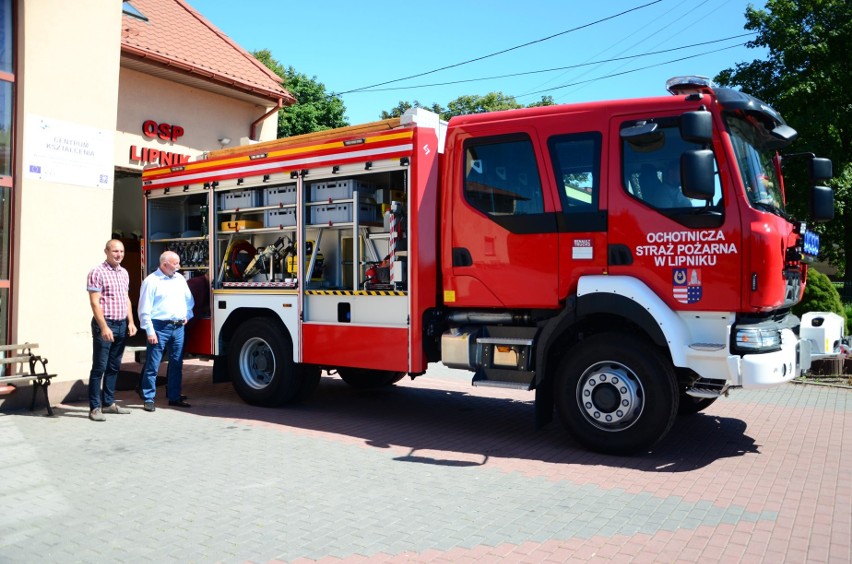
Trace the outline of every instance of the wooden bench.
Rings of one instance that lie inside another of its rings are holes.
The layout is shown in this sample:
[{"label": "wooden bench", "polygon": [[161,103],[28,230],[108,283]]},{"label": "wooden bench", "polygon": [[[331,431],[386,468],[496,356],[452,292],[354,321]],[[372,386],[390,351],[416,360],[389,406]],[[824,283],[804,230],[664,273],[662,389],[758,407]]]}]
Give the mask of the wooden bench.
[{"label": "wooden bench", "polygon": [[22,382],[32,382],[33,392],[30,409],[34,412],[37,393],[39,389],[43,390],[49,416],[53,416],[53,411],[48,396],[48,388],[50,381],[57,374],[48,374],[46,367],[48,360],[33,353],[33,349],[39,346],[36,342],[11,345],[0,345],[0,395],[8,395],[16,390],[15,384]]}]

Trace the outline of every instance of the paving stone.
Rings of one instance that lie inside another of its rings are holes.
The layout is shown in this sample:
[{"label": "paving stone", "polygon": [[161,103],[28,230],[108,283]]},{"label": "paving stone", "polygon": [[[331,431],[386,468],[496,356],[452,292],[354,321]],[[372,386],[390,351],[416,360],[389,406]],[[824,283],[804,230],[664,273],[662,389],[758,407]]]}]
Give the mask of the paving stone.
[{"label": "paving stone", "polygon": [[700,414],[679,419],[669,437],[644,457],[609,457],[580,450],[556,423],[536,432],[531,393],[470,387],[469,375],[438,366],[420,378],[375,393],[351,389],[335,377],[324,377],[315,395],[299,407],[267,410],[243,404],[229,385],[210,383],[211,364],[192,360],[186,366],[184,392],[191,397],[192,409],[170,409],[160,397],[156,413],[145,413],[133,391],[119,392],[117,399],[134,412],[92,426],[85,404],[58,405],[54,419],[24,411],[0,415],[0,557],[3,562],[62,561],[250,562],[486,562],[501,559],[535,562],[631,557],[636,561],[695,560],[696,550],[716,551],[713,560],[767,558],[781,546],[803,561],[852,561],[850,520],[852,446],[842,438],[852,436],[852,394],[849,390],[791,384],[765,391],[735,391]]}]

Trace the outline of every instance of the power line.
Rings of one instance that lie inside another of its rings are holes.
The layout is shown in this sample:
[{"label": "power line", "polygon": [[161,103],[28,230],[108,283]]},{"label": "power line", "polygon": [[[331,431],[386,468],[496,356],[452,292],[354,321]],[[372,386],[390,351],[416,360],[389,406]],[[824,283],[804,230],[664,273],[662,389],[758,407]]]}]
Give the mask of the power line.
[{"label": "power line", "polygon": [[[349,91],[350,94],[369,93],[404,90],[459,84],[464,83],[517,77],[573,69],[600,64],[627,60],[666,53],[700,46],[712,44],[748,36],[756,35],[756,32],[750,32],[720,39],[697,43],[673,48],[627,56],[608,59],[597,61],[593,61],[566,66],[501,75],[482,77],[444,82],[385,88],[362,89],[355,91]],[[743,45],[745,43],[740,43],[731,47]],[[703,53],[695,56],[703,55],[708,53]]]},{"label": "power line", "polygon": [[617,18],[621,16],[647,7],[662,1],[663,0],[655,0],[650,2],[592,22],[585,24],[542,38],[475,58],[420,73],[386,81],[368,86],[353,89],[331,94],[337,96],[367,90],[393,83],[420,77],[479,61],[539,43],[610,20]]},{"label": "power line", "polygon": [[[676,7],[665,12],[664,17],[673,16],[673,21],[667,22],[655,15],[653,21],[657,29],[652,31],[645,25],[637,26],[636,30],[611,47],[607,47],[604,52],[625,42],[633,36],[644,33],[644,37],[621,49],[615,56],[622,55],[651,39],[657,40],[655,44],[646,49],[654,49],[667,42],[677,35],[684,32],[686,28],[682,27],[679,23],[689,14],[697,14],[696,10],[709,2],[709,0],[704,0],[696,6],[694,2],[680,4]],[[565,80],[577,81],[586,76],[592,75],[596,69],[588,68],[583,72]],[[549,84],[554,83],[568,72],[549,80],[546,84],[542,84],[537,88],[542,88]],[[627,63],[623,63],[608,72],[614,72],[624,67]],[[679,30],[672,30],[678,24]],[[686,13],[677,14],[685,9]],[[597,72],[605,72],[601,69]],[[522,93],[521,97],[526,96]]]},{"label": "power line", "polygon": [[741,43],[714,50],[687,56],[671,60],[625,71],[602,76],[586,80],[565,84],[558,86],[524,94],[524,96],[539,94],[578,85],[632,73],[690,59],[746,45],[748,43]]}]

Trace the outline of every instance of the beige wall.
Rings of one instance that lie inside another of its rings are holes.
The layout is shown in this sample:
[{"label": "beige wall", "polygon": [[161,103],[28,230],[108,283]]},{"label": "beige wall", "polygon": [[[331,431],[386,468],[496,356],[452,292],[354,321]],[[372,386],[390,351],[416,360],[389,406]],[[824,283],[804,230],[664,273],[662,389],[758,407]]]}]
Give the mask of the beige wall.
[{"label": "beige wall", "polygon": [[[131,160],[131,147],[137,146],[136,156],[141,155],[141,148],[152,149],[196,157],[207,151],[221,149],[219,139],[226,137],[230,139],[230,147],[248,143],[251,123],[265,115],[274,105],[262,106],[166,80],[126,68],[120,68],[118,114],[115,141],[115,166],[128,170],[143,170],[139,160]],[[141,182],[131,179],[117,180],[115,188],[114,228],[128,234],[142,230]],[[185,134],[174,141],[144,136],[141,128],[147,120],[183,127]],[[277,113],[266,119],[259,130],[260,140],[275,139],[277,132]]]},{"label": "beige wall", "polygon": [[[205,151],[220,149],[219,139],[225,137],[231,138],[230,147],[248,143],[250,124],[264,115],[273,105],[261,106],[169,81],[122,67],[120,73],[115,162],[117,166],[141,169],[136,161],[129,161],[129,146],[134,145],[195,156]],[[146,120],[179,125],[186,131],[176,142],[148,138],[142,134],[142,126]],[[276,135],[277,114],[264,123],[261,140],[274,139]]]},{"label": "beige wall", "polygon": [[[250,124],[265,114],[272,105],[265,107],[173,83],[121,67],[121,2],[114,0],[76,0],[70,3],[53,0],[18,0],[18,68],[16,80],[16,229],[13,245],[13,313],[10,342],[39,342],[41,355],[49,359],[49,371],[59,374],[50,389],[53,403],[63,400],[74,385],[73,399],[83,399],[91,363],[90,308],[84,282],[89,269],[104,260],[104,244],[111,236],[115,221],[128,224],[128,231],[141,230],[141,187],[137,180],[109,180],[108,186],[97,188],[35,178],[24,173],[25,147],[35,136],[25,126],[29,115],[74,127],[93,128],[113,136],[113,167],[141,171],[141,166],[130,162],[130,145],[152,147],[193,155],[219,147],[218,138],[225,136],[232,138],[231,146],[247,143]],[[142,123],[147,119],[181,125],[187,133],[174,145],[142,136]],[[261,140],[276,138],[277,115],[268,117],[260,132]]]},{"label": "beige wall", "polygon": [[90,307],[84,284],[88,270],[104,258],[103,247],[111,233],[112,189],[81,186],[28,178],[24,173],[22,164],[29,134],[25,126],[28,115],[110,132],[115,132],[119,70],[121,17],[121,3],[114,0],[78,0],[58,3],[54,0],[18,0],[18,50],[16,147],[16,196],[17,226],[14,241],[13,318],[11,338],[12,342],[31,341],[40,343],[40,352],[49,359],[51,371],[59,374],[59,380],[87,379],[91,361]]}]

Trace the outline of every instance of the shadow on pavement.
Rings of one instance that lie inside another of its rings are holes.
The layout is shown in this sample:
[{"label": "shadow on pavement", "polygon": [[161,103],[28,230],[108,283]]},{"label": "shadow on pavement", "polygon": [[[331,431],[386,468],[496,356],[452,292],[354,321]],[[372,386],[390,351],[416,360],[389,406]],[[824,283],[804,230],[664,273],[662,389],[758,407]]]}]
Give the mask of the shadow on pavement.
[{"label": "shadow on pavement", "polygon": [[[682,472],[704,467],[719,459],[760,453],[753,439],[745,434],[746,424],[740,420],[703,413],[678,419],[669,435],[648,453],[628,457],[603,455],[586,451],[568,435],[557,419],[542,429],[535,430],[532,392],[522,392],[513,397],[489,397],[489,389],[471,387],[469,392],[439,387],[445,382],[424,377],[412,383],[407,379],[394,386],[373,390],[362,390],[351,387],[336,377],[324,375],[315,393],[302,404],[278,408],[255,407],[244,403],[229,383],[212,384],[212,363],[186,365],[183,390],[189,396],[192,407],[185,413],[198,416],[245,420],[355,438],[374,448],[401,447],[409,452],[394,459],[403,462],[465,467],[483,465],[492,457],[526,459],[561,464],[600,465],[635,469],[648,472]],[[131,407],[140,401],[134,392],[120,392],[118,397]],[[159,389],[158,402],[163,400],[164,390]]]}]

